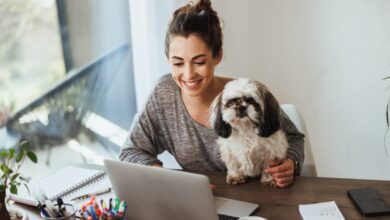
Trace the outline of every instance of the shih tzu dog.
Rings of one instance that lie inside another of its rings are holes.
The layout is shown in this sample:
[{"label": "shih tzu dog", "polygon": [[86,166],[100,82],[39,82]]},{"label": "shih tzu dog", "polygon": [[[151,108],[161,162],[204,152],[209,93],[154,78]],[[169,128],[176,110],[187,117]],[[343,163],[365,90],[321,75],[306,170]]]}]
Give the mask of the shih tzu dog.
[{"label": "shih tzu dog", "polygon": [[271,161],[278,161],[286,157],[288,143],[284,133],[280,128],[280,107],[274,96],[268,91],[267,87],[259,82],[252,80],[242,78],[228,82],[223,91],[216,97],[211,106],[210,121],[219,137],[217,141],[220,147],[221,157],[227,168],[227,183],[232,184],[244,183],[247,177],[257,177],[261,175],[261,182],[271,186],[276,186],[274,179],[270,174],[264,173],[264,170],[268,168]]}]

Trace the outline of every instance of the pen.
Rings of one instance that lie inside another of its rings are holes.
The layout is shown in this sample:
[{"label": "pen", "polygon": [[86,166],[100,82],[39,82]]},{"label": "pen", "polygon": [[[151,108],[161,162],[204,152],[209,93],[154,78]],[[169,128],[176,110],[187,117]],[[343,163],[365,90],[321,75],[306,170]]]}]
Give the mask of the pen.
[{"label": "pen", "polygon": [[43,216],[51,218],[50,217],[53,217],[51,216],[50,216],[48,212],[46,211],[45,207],[41,206],[40,205],[40,209],[39,207],[41,213],[42,213]]},{"label": "pen", "polygon": [[62,218],[64,216],[64,212],[62,211],[62,207],[64,204],[62,199],[61,198],[57,198],[57,203],[59,212]]},{"label": "pen", "polygon": [[92,197],[92,196],[96,196],[104,194],[109,192],[113,189],[112,188],[108,188],[106,189],[105,189],[91,193],[82,195],[74,198],[72,199],[71,200],[71,201],[80,200],[81,200]]},{"label": "pen", "polygon": [[94,220],[98,220],[98,218],[96,214],[93,206],[90,206],[90,212],[93,219]]}]

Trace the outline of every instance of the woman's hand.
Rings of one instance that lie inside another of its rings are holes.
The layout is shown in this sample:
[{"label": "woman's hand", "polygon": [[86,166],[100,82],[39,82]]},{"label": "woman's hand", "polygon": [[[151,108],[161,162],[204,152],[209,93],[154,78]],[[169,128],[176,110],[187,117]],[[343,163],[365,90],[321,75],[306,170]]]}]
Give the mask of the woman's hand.
[{"label": "woman's hand", "polygon": [[289,158],[282,159],[284,160],[278,162],[272,161],[268,169],[264,171],[272,175],[275,180],[277,186],[283,188],[293,183],[294,177],[294,161]]}]

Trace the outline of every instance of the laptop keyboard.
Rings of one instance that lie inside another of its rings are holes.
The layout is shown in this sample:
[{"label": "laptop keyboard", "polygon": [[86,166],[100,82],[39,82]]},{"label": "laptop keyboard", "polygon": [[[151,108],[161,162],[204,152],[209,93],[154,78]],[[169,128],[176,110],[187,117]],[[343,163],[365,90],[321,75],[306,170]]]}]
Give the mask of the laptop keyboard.
[{"label": "laptop keyboard", "polygon": [[221,214],[218,214],[219,220],[239,220],[239,218],[237,217],[230,216]]}]

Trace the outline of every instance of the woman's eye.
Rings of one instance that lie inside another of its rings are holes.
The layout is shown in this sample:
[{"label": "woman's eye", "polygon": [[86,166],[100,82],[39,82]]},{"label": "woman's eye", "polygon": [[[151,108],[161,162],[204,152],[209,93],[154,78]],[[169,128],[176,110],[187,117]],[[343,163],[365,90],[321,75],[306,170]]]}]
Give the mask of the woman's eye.
[{"label": "woman's eye", "polygon": [[204,61],[200,61],[202,62],[193,62],[197,65],[203,65],[207,62]]},{"label": "woman's eye", "polygon": [[182,63],[173,63],[174,66],[182,66],[184,64]]}]

